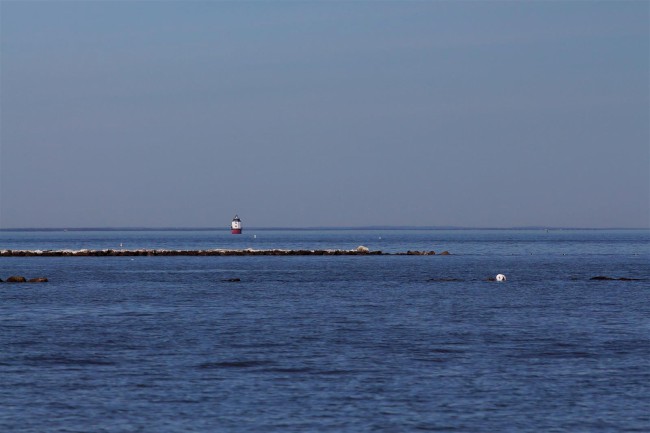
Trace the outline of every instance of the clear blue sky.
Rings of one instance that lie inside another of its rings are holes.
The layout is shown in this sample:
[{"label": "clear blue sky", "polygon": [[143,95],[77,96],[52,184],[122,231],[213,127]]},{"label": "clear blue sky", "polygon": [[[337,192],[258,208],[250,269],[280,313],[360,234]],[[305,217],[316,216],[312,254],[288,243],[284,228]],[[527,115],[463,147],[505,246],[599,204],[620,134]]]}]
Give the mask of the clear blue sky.
[{"label": "clear blue sky", "polygon": [[226,227],[236,212],[247,226],[344,226],[395,225],[631,227],[650,227],[650,1],[463,1],[304,2],[120,1],[0,1],[1,60],[0,227]]}]

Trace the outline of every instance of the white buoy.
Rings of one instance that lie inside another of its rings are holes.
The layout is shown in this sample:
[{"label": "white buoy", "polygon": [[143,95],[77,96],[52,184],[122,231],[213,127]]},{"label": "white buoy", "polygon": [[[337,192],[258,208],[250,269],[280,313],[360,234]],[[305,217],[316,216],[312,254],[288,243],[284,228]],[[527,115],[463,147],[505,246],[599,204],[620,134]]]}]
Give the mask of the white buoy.
[{"label": "white buoy", "polygon": [[503,274],[499,274],[494,278],[499,282],[506,281],[506,276]]}]

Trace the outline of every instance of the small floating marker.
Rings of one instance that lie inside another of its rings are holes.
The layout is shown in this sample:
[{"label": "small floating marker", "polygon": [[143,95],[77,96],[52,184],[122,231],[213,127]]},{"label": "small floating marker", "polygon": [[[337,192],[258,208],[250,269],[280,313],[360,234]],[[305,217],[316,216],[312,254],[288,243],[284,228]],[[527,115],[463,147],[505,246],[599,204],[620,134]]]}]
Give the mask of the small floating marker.
[{"label": "small floating marker", "polygon": [[497,280],[495,281],[501,282],[506,281],[506,276],[503,274],[497,274],[495,278]]}]

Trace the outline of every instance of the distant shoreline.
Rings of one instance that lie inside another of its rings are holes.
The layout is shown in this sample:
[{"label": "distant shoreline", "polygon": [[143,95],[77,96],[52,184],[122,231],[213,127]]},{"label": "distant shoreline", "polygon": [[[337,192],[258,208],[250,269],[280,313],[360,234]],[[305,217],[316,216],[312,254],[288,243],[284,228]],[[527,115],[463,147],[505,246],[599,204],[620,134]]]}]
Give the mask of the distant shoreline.
[{"label": "distant shoreline", "polygon": [[[535,231],[547,230],[552,231],[601,231],[610,230],[633,231],[648,231],[650,228],[636,228],[600,227],[593,228],[585,227],[551,227],[537,226],[509,227],[505,228],[497,227],[471,227],[449,226],[371,226],[349,227],[328,227],[247,227],[244,232],[259,231],[376,231],[380,230],[393,231],[429,231],[444,230],[463,231],[467,230],[504,231],[514,230]],[[80,227],[62,228],[0,228],[0,232],[82,232],[97,231],[102,232],[125,231],[204,231],[231,232],[229,227],[147,227]]]}]

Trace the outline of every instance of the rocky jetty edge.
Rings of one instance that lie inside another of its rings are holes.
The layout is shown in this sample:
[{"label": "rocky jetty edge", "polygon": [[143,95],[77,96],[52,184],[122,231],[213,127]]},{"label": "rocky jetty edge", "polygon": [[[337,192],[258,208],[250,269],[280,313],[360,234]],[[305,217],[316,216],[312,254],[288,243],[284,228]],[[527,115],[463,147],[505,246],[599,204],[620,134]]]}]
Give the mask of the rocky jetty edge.
[{"label": "rocky jetty edge", "polygon": [[48,282],[48,279],[45,277],[39,277],[27,279],[23,276],[10,276],[4,281],[0,278],[0,283],[41,283]]},{"label": "rocky jetty edge", "polygon": [[392,253],[387,253],[380,251],[373,251],[363,246],[348,250],[334,249],[314,250],[302,250],[268,249],[264,250],[250,249],[242,249],[238,250],[226,249],[188,250],[158,249],[138,249],[134,250],[118,249],[111,249],[93,250],[89,249],[71,250],[0,250],[0,257],[40,257],[113,256],[294,256],[353,255],[451,255],[448,251],[437,253],[433,251],[412,251]]}]

